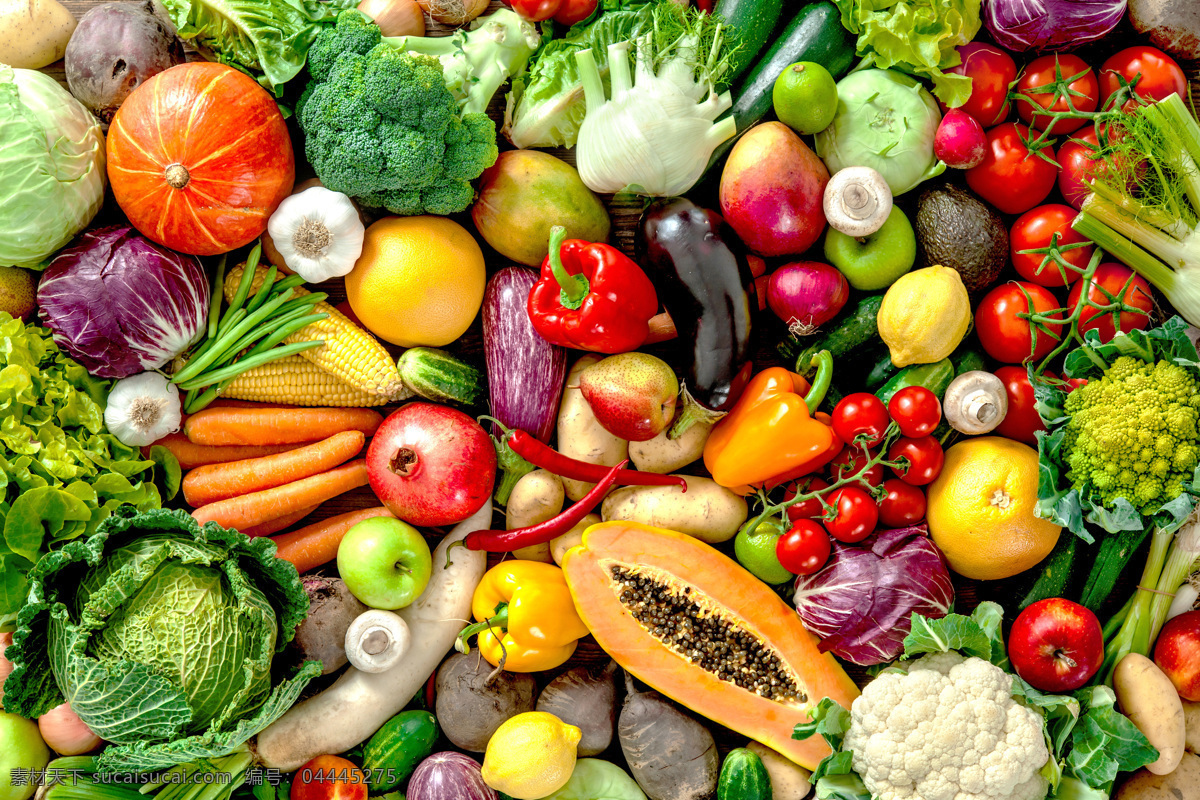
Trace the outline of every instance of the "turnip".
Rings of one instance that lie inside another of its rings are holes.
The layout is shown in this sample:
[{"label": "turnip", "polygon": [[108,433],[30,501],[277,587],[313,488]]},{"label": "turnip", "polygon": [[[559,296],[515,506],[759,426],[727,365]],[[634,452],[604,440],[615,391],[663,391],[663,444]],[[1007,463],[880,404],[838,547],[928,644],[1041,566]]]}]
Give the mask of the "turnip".
[{"label": "turnip", "polygon": [[302,577],[302,583],[309,597],[309,614],[297,628],[292,644],[302,660],[319,660],[323,666],[322,674],[330,674],[348,663],[344,645],[347,628],[357,617],[368,609],[352,595],[340,579],[316,575],[307,575]]},{"label": "turnip", "polygon": [[969,114],[958,109],[950,109],[941,120],[934,137],[934,155],[954,169],[969,169],[978,165],[985,157],[986,137],[980,123]]},{"label": "turnip", "polygon": [[441,729],[455,746],[474,752],[483,752],[491,736],[502,723],[519,713],[533,711],[535,707],[536,683],[532,676],[496,670],[477,653],[464,654],[458,653],[447,659],[437,672],[435,711]]}]

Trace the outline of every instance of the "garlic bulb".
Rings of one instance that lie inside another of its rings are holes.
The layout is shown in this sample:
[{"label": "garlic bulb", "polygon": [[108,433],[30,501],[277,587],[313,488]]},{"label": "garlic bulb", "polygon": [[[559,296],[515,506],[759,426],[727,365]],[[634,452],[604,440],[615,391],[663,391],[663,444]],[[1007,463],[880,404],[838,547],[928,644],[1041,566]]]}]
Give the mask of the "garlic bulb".
[{"label": "garlic bulb", "polygon": [[104,416],[106,428],[120,441],[129,446],[146,446],[179,429],[182,421],[181,405],[178,388],[168,382],[166,378],[157,372],[145,372],[117,381],[109,394]]},{"label": "garlic bulb", "polygon": [[289,269],[310,283],[318,283],[348,274],[361,253],[365,229],[356,209],[348,196],[318,185],[284,199],[268,220],[268,232],[276,249]]}]

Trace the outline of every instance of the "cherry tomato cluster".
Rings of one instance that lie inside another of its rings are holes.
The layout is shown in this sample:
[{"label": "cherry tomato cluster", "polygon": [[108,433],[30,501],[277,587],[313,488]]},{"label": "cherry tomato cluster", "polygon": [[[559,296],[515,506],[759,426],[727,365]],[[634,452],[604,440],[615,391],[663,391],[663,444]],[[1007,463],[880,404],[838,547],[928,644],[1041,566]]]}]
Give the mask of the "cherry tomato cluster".
[{"label": "cherry tomato cluster", "polygon": [[[811,493],[818,495],[787,507],[786,512],[792,527],[776,541],[776,555],[783,567],[794,574],[807,575],[817,572],[828,560],[832,547],[830,538],[849,544],[863,541],[880,525],[891,529],[916,524],[925,518],[926,498],[922,487],[933,482],[941,472],[944,456],[940,442],[933,434],[942,420],[940,401],[932,391],[919,385],[901,388],[886,404],[873,394],[859,392],[844,397],[833,410],[832,428],[846,446],[828,465],[828,476],[809,476],[789,486],[784,500]],[[901,436],[890,443],[883,459],[878,448],[885,443],[893,424]],[[826,492],[832,485],[854,477],[859,481]],[[885,464],[893,476],[885,479]]]}]

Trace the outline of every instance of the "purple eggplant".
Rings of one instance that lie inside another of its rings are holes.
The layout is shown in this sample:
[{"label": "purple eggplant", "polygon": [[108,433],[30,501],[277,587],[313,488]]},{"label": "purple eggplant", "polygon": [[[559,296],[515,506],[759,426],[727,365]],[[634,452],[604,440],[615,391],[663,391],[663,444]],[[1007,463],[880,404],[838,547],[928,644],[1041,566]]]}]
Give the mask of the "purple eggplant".
[{"label": "purple eggplant", "polygon": [[447,751],[430,755],[419,764],[409,780],[405,795],[408,800],[498,800],[498,794],[484,782],[479,762],[461,753]]}]

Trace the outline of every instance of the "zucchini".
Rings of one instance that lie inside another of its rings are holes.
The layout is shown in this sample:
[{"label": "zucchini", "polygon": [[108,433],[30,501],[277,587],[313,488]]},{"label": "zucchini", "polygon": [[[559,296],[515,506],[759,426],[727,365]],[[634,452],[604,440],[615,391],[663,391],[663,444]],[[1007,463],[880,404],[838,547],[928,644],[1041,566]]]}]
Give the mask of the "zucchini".
[{"label": "zucchini", "polygon": [[718,0],[712,13],[722,17],[729,26],[737,35],[740,46],[731,59],[730,70],[724,79],[731,83],[741,76],[754,62],[767,43],[780,20],[783,5],[782,0]]},{"label": "zucchini", "polygon": [[372,794],[390,791],[397,788],[406,782],[420,762],[431,754],[440,734],[440,730],[434,715],[428,711],[420,710],[401,711],[390,719],[369,739],[363,750],[363,769],[368,779]]},{"label": "zucchini", "polygon": [[1019,608],[1023,609],[1032,604],[1044,599],[1056,597],[1065,597],[1076,574],[1075,566],[1079,549],[1079,538],[1068,531],[1059,540],[1051,554],[1041,563],[1037,579],[1020,601]]},{"label": "zucchini", "polygon": [[955,375],[953,365],[949,358],[934,363],[909,366],[901,370],[876,392],[876,396],[886,405],[897,392],[904,388],[912,386],[922,386],[930,390],[940,399],[952,381]]},{"label": "zucchini", "polygon": [[455,403],[463,406],[472,407],[482,404],[487,395],[486,377],[483,371],[464,362],[443,350],[426,347],[413,347],[403,353],[397,363],[397,368],[404,385],[421,397],[438,403]]},{"label": "zucchini", "polygon": [[718,800],[772,800],[772,789],[768,772],[760,756],[745,748],[737,748],[730,751],[726,756],[721,769],[718,783],[717,796]]},{"label": "zucchini", "polygon": [[861,299],[856,306],[837,320],[834,328],[826,333],[803,340],[806,344],[803,350],[797,353],[801,341],[791,336],[779,345],[779,351],[786,358],[796,357],[796,371],[802,373],[808,369],[812,356],[822,350],[829,350],[835,360],[846,355],[878,338],[877,315],[883,299],[883,295],[871,295]]},{"label": "zucchini", "polygon": [[1093,611],[1099,611],[1101,607],[1110,596],[1122,572],[1132,559],[1149,534],[1149,526],[1139,530],[1131,530],[1103,534],[1096,552],[1093,566],[1085,583],[1080,603]]}]

